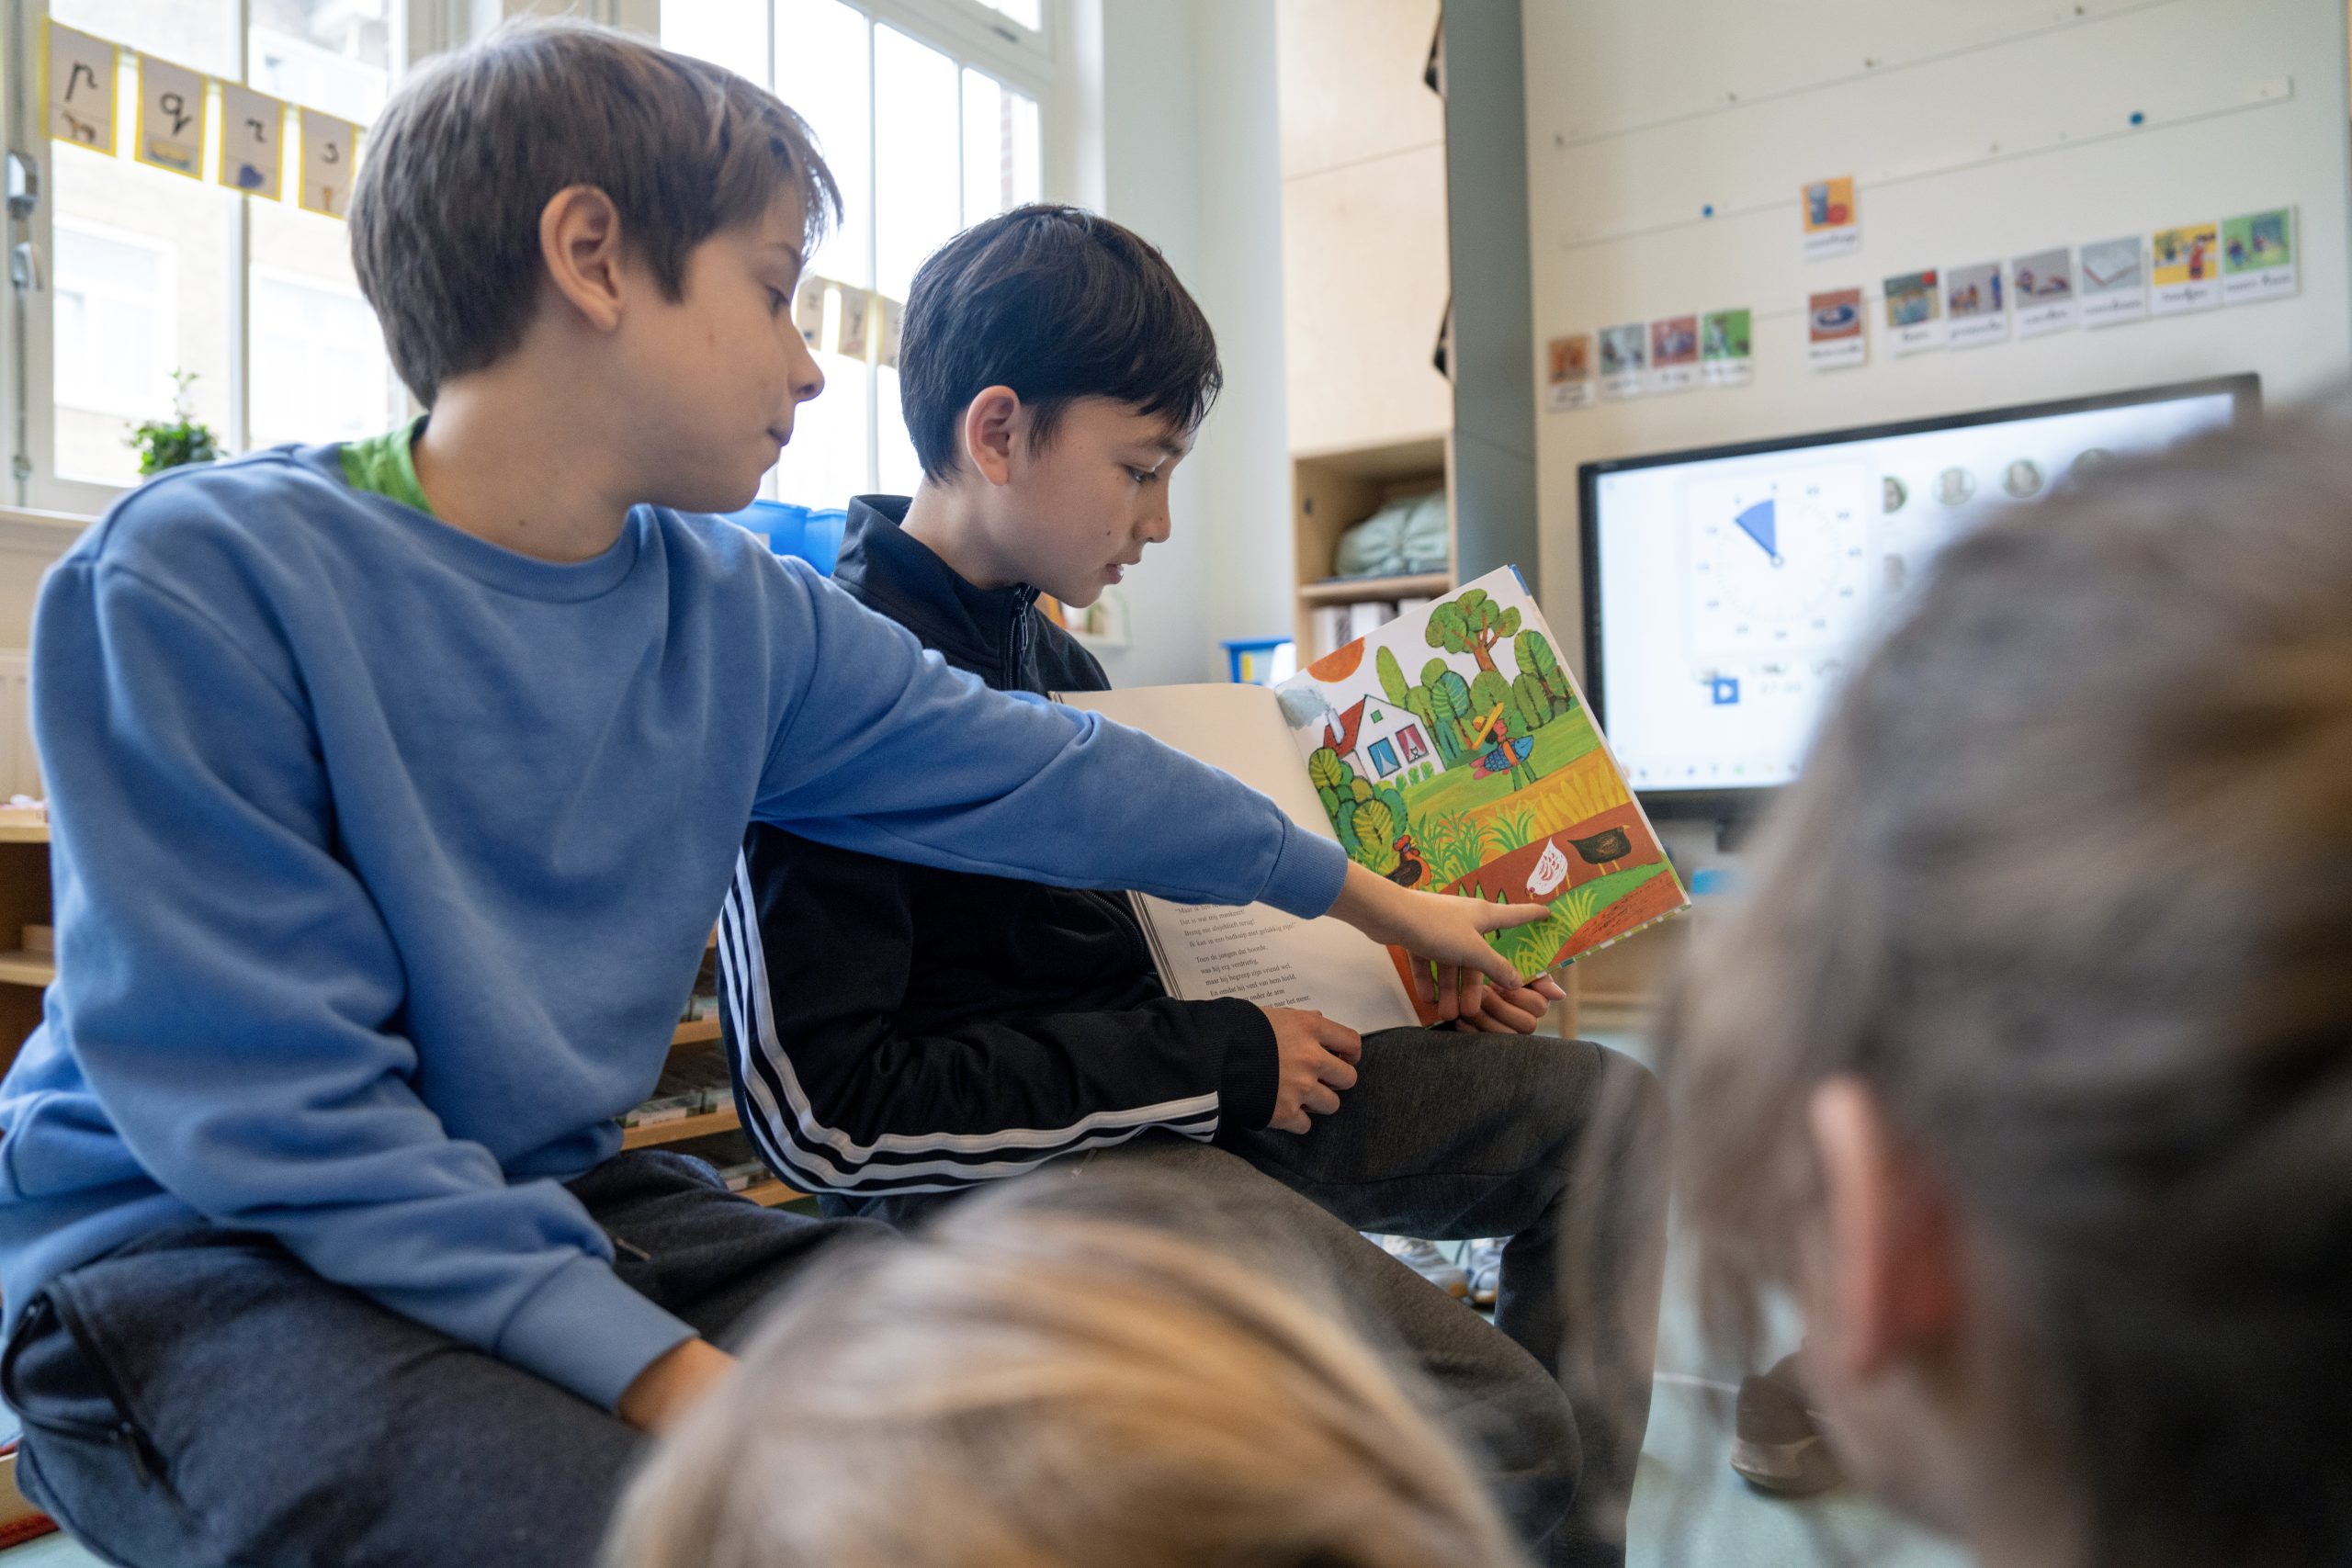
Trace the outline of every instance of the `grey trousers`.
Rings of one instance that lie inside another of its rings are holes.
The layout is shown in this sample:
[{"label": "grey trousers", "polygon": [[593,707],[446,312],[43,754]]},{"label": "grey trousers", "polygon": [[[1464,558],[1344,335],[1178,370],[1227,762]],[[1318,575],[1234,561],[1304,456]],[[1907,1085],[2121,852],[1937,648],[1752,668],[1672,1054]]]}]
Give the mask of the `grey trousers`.
[{"label": "grey trousers", "polygon": [[[1237,1232],[1254,1217],[1334,1291],[1361,1331],[1430,1379],[1442,1414],[1486,1461],[1498,1496],[1541,1562],[1611,1565],[1623,1562],[1626,1512],[1648,1418],[1663,1276],[1668,1180],[1666,1116],[1661,1090],[1640,1063],[1586,1041],[1403,1029],[1367,1036],[1357,1086],[1306,1135],[1269,1131],[1219,1135],[1238,1161],[1170,1137],[1081,1156],[1105,1172],[1129,1165],[1172,1169],[1234,1220]],[[1360,1230],[1444,1240],[1509,1237],[1493,1325],[1363,1239]],[[835,1211],[910,1224],[948,1199],[920,1196],[828,1203]],[[1565,1391],[1574,1416],[1564,1423],[1553,1390]]]}]

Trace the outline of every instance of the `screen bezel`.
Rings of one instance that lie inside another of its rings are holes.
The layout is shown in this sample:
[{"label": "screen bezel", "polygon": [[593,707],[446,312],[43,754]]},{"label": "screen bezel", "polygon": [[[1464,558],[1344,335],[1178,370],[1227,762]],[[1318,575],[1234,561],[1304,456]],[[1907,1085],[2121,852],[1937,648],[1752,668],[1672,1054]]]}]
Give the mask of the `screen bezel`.
[{"label": "screen bezel", "polygon": [[[2260,413],[2260,375],[2245,372],[2100,394],[1790,436],[1586,462],[1578,468],[1579,546],[1583,607],[1584,690],[1595,722],[1606,734],[1599,524],[1596,489],[1602,476],[1637,469],[1853,443],[2115,408],[2195,399],[2226,392],[2233,397],[2232,424],[2244,425]],[[1654,816],[1732,821],[1756,812],[1781,785],[1746,785],[1699,789],[1644,789],[1635,792],[1644,808]]]}]

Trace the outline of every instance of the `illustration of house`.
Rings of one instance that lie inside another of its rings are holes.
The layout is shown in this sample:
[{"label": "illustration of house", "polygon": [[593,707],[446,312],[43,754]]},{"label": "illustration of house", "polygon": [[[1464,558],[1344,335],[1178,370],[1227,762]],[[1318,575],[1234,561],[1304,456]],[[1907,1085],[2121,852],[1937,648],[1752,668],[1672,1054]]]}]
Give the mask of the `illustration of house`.
[{"label": "illustration of house", "polygon": [[1327,724],[1324,743],[1351,765],[1360,776],[1381,782],[1429,758],[1430,744],[1419,718],[1409,711],[1382,698],[1365,697],[1339,714],[1336,725]]}]

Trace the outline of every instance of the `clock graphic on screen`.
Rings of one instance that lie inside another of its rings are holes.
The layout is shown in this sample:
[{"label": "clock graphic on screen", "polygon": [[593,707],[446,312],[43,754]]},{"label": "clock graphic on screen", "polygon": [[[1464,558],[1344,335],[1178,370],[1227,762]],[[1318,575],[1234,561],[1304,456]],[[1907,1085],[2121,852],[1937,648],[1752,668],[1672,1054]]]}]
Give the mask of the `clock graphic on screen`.
[{"label": "clock graphic on screen", "polygon": [[1692,656],[1701,660],[1843,645],[1858,630],[1868,604],[1867,507],[1874,493],[1871,473],[1861,466],[1829,466],[1690,483],[1683,495],[1689,581],[1689,627]]}]

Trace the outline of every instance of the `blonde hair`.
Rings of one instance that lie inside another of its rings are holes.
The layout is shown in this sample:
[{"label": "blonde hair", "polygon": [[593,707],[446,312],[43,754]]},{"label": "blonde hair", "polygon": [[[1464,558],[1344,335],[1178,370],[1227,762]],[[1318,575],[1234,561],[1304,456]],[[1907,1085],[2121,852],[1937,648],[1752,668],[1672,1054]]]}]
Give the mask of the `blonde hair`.
[{"label": "blonde hair", "polygon": [[879,1241],[786,1296],[752,1339],[739,1372],[660,1450],[622,1503],[608,1551],[610,1568],[1068,1568],[1215,1563],[1223,1568],[1511,1568],[1521,1561],[1467,1463],[1337,1313],[1218,1248],[1122,1215],[1057,1210],[1015,1192],[971,1201],[919,1237]]}]

